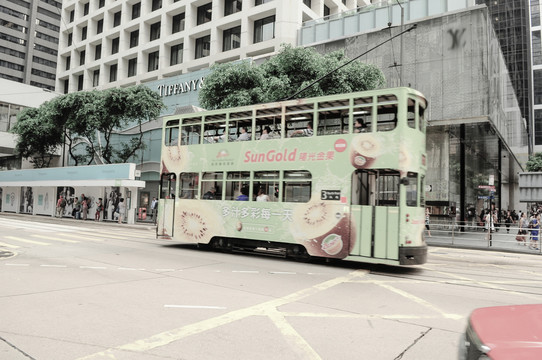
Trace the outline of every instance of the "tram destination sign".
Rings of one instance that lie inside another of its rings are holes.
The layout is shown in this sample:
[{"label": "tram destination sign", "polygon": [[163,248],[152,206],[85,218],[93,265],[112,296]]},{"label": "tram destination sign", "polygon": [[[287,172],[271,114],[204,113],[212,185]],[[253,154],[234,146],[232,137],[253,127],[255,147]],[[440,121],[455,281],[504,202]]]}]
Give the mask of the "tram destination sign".
[{"label": "tram destination sign", "polygon": [[340,190],[321,190],[321,200],[340,200],[340,194],[341,194]]}]

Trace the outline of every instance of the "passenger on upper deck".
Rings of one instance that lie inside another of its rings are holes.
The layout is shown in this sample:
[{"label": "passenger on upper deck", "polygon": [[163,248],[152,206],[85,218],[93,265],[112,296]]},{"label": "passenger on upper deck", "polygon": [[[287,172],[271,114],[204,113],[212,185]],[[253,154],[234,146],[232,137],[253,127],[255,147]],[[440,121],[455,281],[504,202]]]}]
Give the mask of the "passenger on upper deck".
[{"label": "passenger on upper deck", "polygon": [[262,131],[262,135],[260,136],[260,140],[265,140],[270,139],[270,134],[272,131],[270,127],[268,126],[266,126]]},{"label": "passenger on upper deck", "polygon": [[367,126],[363,121],[361,118],[359,118],[355,120],[354,127],[354,132],[357,133],[365,132],[367,128]]},{"label": "passenger on upper deck", "polygon": [[307,122],[307,128],[305,129],[294,130],[292,133],[292,136],[297,135],[305,136],[309,137],[313,135],[312,123],[311,125],[310,121],[308,124]]},{"label": "passenger on upper deck", "polygon": [[250,135],[247,131],[247,128],[243,126],[241,127],[240,128],[240,134],[237,140],[240,141],[246,141],[250,140]]}]

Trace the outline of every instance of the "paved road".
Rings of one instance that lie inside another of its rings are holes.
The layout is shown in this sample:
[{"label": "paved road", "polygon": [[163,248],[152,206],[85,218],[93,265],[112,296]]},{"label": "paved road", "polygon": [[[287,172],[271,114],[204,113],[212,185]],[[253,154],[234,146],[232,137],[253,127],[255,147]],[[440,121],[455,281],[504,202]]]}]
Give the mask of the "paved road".
[{"label": "paved road", "polygon": [[0,359],[16,360],[129,359],[287,359],[367,359],[386,360],[455,359],[460,334],[464,329],[467,316],[475,307],[539,302],[542,298],[542,286],[538,278],[542,268],[539,257],[531,254],[436,247],[430,247],[428,264],[412,267],[393,267],[344,262],[328,264],[320,262],[303,263],[276,258],[202,251],[190,246],[180,246],[155,239],[152,227],[51,220],[0,215],[0,249],[12,251],[14,256],[0,260]]}]

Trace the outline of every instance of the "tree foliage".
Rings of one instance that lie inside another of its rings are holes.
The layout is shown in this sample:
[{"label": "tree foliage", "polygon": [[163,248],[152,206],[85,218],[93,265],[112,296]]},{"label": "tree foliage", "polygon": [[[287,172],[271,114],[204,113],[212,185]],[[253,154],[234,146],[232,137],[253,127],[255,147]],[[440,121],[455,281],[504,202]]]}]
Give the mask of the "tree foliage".
[{"label": "tree foliage", "polygon": [[526,170],[529,172],[538,172],[542,171],[542,153],[537,153],[529,157],[529,159],[526,164]]},{"label": "tree foliage", "polygon": [[[23,158],[30,158],[35,167],[47,167],[60,146],[64,146],[75,165],[97,163],[121,163],[137,157],[137,151],[145,146],[142,140],[141,126],[143,122],[156,118],[160,113],[164,105],[158,94],[143,85],[135,87],[72,93],[57,97],[35,109],[27,109],[21,112],[12,131],[18,135],[16,150]],[[131,126],[138,126],[139,130],[136,134],[119,143],[112,142],[112,136]]]},{"label": "tree foliage", "polygon": [[204,86],[199,93],[200,104],[208,110],[277,101],[286,99],[324,75],[329,74],[319,81],[294,97],[301,98],[375,89],[384,85],[385,81],[383,73],[375,66],[354,61],[343,67],[349,60],[342,51],[321,55],[311,48],[295,48],[290,45],[283,45],[281,50],[278,54],[259,66],[246,62],[219,64],[213,65],[211,74],[206,77]]}]

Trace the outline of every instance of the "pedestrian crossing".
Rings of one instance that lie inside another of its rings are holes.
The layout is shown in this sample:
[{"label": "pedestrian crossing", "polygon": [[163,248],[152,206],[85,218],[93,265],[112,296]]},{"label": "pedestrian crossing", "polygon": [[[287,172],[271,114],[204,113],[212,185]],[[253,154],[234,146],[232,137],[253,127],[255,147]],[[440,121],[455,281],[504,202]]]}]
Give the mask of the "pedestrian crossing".
[{"label": "pedestrian crossing", "polygon": [[126,227],[124,228],[104,225],[99,228],[89,226],[85,227],[83,223],[76,222],[72,225],[66,225],[54,223],[40,222],[0,217],[0,249],[11,249],[15,250],[37,246],[46,246],[64,244],[73,244],[93,242],[98,243],[110,240],[154,240],[154,235],[151,230],[147,232],[136,229]]}]

